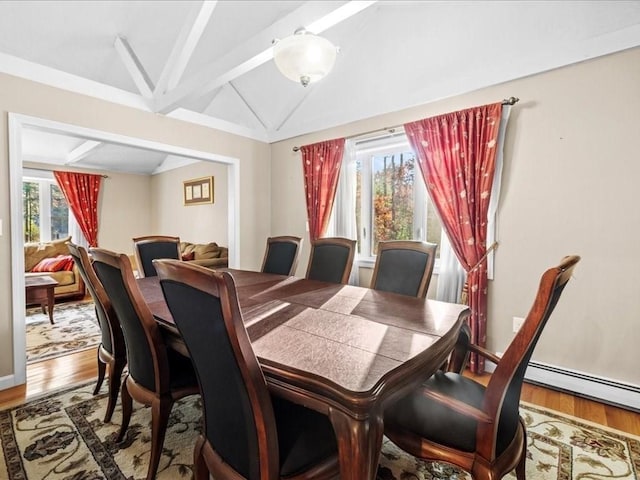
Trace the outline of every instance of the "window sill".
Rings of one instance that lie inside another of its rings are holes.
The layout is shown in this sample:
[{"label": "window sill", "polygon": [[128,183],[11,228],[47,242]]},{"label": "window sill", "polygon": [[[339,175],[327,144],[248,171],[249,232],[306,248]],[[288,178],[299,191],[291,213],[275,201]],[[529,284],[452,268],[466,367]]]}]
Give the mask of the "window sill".
[{"label": "window sill", "polygon": [[[376,261],[375,257],[361,257],[356,260],[356,263],[359,268],[364,268],[373,270],[375,267],[375,261]],[[439,264],[440,260],[436,259],[434,264],[433,275],[439,275]]]},{"label": "window sill", "polygon": [[375,266],[375,259],[376,258],[373,257],[369,258],[358,258],[356,262],[359,268],[366,268],[373,269]]}]

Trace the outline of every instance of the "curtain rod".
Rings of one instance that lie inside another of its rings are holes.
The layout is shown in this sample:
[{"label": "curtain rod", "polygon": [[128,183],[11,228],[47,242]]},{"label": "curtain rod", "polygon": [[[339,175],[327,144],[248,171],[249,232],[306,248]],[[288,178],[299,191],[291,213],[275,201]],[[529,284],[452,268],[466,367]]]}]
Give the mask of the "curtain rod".
[{"label": "curtain rod", "polygon": [[[379,129],[368,131],[354,135],[349,136],[344,138],[350,139],[367,135],[378,132],[385,132],[394,133],[397,128],[403,127],[403,125],[398,125],[391,127],[386,127]],[[519,101],[519,98],[513,96],[502,101],[502,105],[508,105],[512,106]],[[298,152],[301,148],[297,146],[292,147],[293,152]]]}]

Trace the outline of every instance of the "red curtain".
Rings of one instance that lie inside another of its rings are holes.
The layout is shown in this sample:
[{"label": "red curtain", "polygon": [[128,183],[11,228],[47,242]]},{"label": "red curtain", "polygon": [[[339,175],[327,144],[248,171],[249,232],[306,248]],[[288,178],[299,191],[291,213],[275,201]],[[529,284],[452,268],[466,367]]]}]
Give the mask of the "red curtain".
[{"label": "red curtain", "polygon": [[326,230],[335,197],[345,144],[345,139],[343,138],[318,143],[301,147],[308,221],[311,242],[321,237]]},{"label": "red curtain", "polygon": [[98,217],[97,206],[102,177],[101,175],[54,171],[55,178],[66,199],[69,206],[85,237],[90,247],[97,247],[98,227]]},{"label": "red curtain", "polygon": [[[454,251],[467,273],[468,302],[471,312],[469,323],[472,333],[472,341],[482,347],[486,345],[487,293],[488,282],[486,256],[487,216],[494,175],[498,133],[501,119],[502,103],[495,103],[405,124],[405,129],[410,143],[418,158],[418,162],[430,196],[438,212]],[[482,357],[472,354],[470,367],[473,373],[484,372],[484,362]]]}]

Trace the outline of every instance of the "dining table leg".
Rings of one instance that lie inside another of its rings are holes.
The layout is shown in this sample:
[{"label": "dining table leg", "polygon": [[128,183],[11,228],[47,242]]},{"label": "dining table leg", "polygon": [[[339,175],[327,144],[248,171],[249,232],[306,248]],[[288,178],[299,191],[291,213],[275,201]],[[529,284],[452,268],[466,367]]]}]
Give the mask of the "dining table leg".
[{"label": "dining table leg", "polygon": [[357,419],[337,409],[330,409],[329,416],[337,437],[341,480],[375,480],[376,476],[383,435],[383,427],[382,412],[371,413],[365,418]]}]

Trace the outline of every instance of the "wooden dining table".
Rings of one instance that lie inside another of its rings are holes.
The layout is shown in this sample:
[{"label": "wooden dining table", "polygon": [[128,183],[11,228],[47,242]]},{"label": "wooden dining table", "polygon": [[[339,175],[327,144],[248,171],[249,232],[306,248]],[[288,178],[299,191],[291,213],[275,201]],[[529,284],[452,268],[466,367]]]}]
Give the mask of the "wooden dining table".
[{"label": "wooden dining table", "polygon": [[[468,306],[421,299],[359,287],[249,271],[224,269],[232,274],[236,284],[241,311],[254,350],[272,393],[326,414],[332,423],[338,442],[341,480],[360,480],[375,479],[383,435],[383,413],[385,406],[425,380],[441,366],[454,346],[461,326],[469,314]],[[165,302],[158,277],[146,277],[138,280],[138,287],[163,331],[168,345],[184,354],[188,353]]]}]

